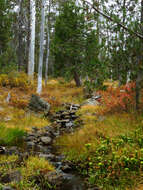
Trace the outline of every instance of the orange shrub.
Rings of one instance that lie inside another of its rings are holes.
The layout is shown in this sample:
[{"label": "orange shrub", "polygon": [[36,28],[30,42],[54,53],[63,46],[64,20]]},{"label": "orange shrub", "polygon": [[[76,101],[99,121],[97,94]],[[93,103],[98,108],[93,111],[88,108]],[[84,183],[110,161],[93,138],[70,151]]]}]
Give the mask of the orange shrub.
[{"label": "orange shrub", "polygon": [[105,91],[100,91],[100,93],[102,96],[101,102],[103,105],[103,107],[101,109],[101,113],[105,113],[103,114],[110,112],[127,111],[135,105],[135,90],[134,92],[135,87],[135,83],[131,82],[133,83],[127,83],[129,84],[116,88],[110,87]]},{"label": "orange shrub", "polygon": [[11,98],[9,104],[9,105],[13,106],[17,108],[22,108],[23,109],[27,107],[28,105],[28,99],[24,98],[25,97],[20,97],[13,94],[12,93]]}]

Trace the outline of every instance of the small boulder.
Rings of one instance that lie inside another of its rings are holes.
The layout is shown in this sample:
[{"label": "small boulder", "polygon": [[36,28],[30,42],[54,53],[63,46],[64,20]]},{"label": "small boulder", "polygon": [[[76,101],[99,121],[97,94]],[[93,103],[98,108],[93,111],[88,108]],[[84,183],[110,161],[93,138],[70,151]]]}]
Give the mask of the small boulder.
[{"label": "small boulder", "polygon": [[96,100],[93,98],[89,98],[91,99],[87,99],[82,105],[90,105],[97,106],[101,104]]},{"label": "small boulder", "polygon": [[50,108],[50,104],[38,96],[33,94],[30,100],[29,104],[29,108],[32,110],[37,111],[35,112],[39,111],[43,111],[45,114],[45,115],[49,113]]},{"label": "small boulder", "polygon": [[44,136],[40,138],[41,142],[46,145],[50,144],[52,141],[52,139],[51,138],[47,136],[48,137]]}]

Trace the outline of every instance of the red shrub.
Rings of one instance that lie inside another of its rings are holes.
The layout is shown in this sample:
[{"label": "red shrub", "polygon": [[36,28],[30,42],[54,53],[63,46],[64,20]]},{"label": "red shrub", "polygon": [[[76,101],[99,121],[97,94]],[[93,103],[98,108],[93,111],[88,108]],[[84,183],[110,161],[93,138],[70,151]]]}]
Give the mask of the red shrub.
[{"label": "red shrub", "polygon": [[132,108],[135,104],[135,87],[135,83],[131,82],[133,83],[127,83],[129,84],[116,88],[110,87],[105,91],[100,91],[100,93],[102,96],[101,102],[104,106],[103,105],[102,113],[113,112],[123,111],[127,111]]}]

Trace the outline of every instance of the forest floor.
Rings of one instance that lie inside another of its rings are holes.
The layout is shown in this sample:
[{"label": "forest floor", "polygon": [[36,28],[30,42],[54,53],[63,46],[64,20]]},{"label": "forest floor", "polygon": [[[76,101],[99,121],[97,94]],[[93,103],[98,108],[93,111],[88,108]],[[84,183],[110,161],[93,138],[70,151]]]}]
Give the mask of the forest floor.
[{"label": "forest floor", "polygon": [[[85,178],[90,187],[94,189],[95,184],[99,189],[114,190],[143,190],[143,114],[134,112],[134,97],[133,84],[119,88],[117,86],[110,83],[105,83],[110,87],[106,90],[97,92],[102,96],[98,105],[91,105],[87,104],[82,106],[76,113],[78,118],[74,123],[81,126],[73,133],[63,135],[56,139],[55,146],[60,147],[59,152],[65,155],[67,160],[71,162],[78,173]],[[17,146],[24,133],[31,131],[33,126],[40,129],[51,124],[51,119],[45,118],[43,114],[33,112],[28,109],[28,104],[32,94],[35,94],[36,90],[36,82],[29,84],[25,75],[21,76],[14,76],[0,75],[0,145],[8,147]],[[73,82],[66,82],[61,78],[59,79],[50,79],[47,84],[43,89],[41,96],[42,98],[51,104],[50,115],[64,108],[63,107],[63,103],[81,104],[87,99],[83,88],[77,88]],[[22,166],[18,166],[23,178],[19,184],[13,182],[9,184],[14,188],[27,190],[33,188],[33,183],[29,180],[31,176],[36,175],[36,172],[46,168],[46,171],[54,171],[54,167],[46,160],[31,156]],[[0,155],[0,163],[13,161],[17,159],[17,155],[6,156],[8,155]],[[0,171],[6,172],[8,168],[6,166],[0,165]],[[9,93],[10,97],[10,101],[6,101]],[[33,164],[38,162],[38,164]]]}]

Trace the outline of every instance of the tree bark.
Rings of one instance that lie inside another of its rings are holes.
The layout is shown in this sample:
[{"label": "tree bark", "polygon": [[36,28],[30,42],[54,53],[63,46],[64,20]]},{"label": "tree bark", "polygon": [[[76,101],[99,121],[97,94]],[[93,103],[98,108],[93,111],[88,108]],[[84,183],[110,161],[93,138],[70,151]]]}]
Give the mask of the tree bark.
[{"label": "tree bark", "polygon": [[[49,25],[50,27],[49,22],[50,20],[48,16],[47,19],[47,54],[46,58],[45,73],[45,86],[47,84],[48,76],[49,61],[50,49],[50,30]],[[48,10],[48,14],[50,14],[50,0],[49,1]]]},{"label": "tree bark", "polygon": [[22,20],[23,20],[22,13],[23,4],[23,0],[19,0],[19,6],[18,21],[18,71],[21,71],[22,70],[23,62],[23,43],[22,45],[23,41],[23,37],[22,32],[23,34],[22,29],[22,23],[23,25]]},{"label": "tree bark", "polygon": [[34,71],[35,59],[34,61],[35,55],[35,23],[36,19],[35,15],[36,13],[36,9],[35,0],[30,0],[30,38],[29,53],[28,68],[28,76],[33,79],[34,75]]},{"label": "tree bark", "polygon": [[45,19],[45,0],[42,0],[42,4],[41,15],[41,22],[40,37],[40,45],[39,60],[38,75],[38,80],[37,93],[40,94],[41,94],[42,90],[42,74],[43,62],[44,46],[44,35]]},{"label": "tree bark", "polygon": [[74,71],[74,79],[77,87],[80,87],[81,86],[81,82],[80,77],[76,71]]}]

